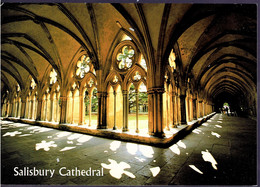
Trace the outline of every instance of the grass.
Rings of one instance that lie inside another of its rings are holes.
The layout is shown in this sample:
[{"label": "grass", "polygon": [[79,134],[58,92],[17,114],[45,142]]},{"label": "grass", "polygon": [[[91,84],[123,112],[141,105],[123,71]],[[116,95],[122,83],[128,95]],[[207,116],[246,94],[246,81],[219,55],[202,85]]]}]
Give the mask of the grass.
[{"label": "grass", "polygon": [[[142,129],[146,129],[147,131],[148,127],[148,114],[139,114],[138,119],[139,128],[140,130]],[[130,114],[128,114],[128,128],[131,129],[135,130],[136,126],[136,114],[134,113]],[[91,117],[91,125],[92,123],[91,127],[93,125],[97,125],[97,116],[96,114],[92,114]],[[89,115],[87,115],[86,117],[85,115],[85,120],[88,125],[89,119]]]}]

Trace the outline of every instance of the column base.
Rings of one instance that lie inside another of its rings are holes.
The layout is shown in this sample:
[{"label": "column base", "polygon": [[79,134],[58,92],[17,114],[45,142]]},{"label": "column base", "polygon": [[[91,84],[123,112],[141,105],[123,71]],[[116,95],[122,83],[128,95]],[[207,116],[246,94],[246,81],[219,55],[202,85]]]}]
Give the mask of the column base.
[{"label": "column base", "polygon": [[123,128],[122,132],[128,132],[129,130],[125,128]]},{"label": "column base", "polygon": [[99,125],[98,124],[97,129],[107,129],[107,127],[105,126]]},{"label": "column base", "polygon": [[113,130],[117,130],[117,128],[115,127],[113,127]]},{"label": "column base", "polygon": [[159,138],[164,138],[165,137],[165,133],[163,132],[157,133],[159,132],[155,133],[154,133],[151,135]]}]

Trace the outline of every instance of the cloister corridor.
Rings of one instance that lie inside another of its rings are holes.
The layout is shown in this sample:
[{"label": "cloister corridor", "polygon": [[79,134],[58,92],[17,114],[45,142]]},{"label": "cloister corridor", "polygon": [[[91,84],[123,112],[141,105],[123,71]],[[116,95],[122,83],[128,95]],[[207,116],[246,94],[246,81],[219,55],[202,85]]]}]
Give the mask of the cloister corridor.
[{"label": "cloister corridor", "polygon": [[257,56],[258,38],[257,32],[258,4],[242,3],[220,3],[177,2],[173,0],[150,2],[143,0],[131,3],[122,1],[101,3],[87,0],[83,2],[26,2],[15,0],[3,0],[1,4],[1,106],[0,110],[1,128],[1,183],[7,185],[21,184],[46,185],[185,185],[193,184],[232,185],[256,185],[257,121],[257,106],[259,99],[257,78],[259,72]]}]

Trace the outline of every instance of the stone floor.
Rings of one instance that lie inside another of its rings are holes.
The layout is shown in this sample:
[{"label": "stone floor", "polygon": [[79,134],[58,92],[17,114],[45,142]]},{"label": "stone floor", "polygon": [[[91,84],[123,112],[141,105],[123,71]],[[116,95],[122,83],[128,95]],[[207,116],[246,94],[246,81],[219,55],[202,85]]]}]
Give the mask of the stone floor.
[{"label": "stone floor", "polygon": [[[168,148],[161,148],[138,144],[118,141],[75,133],[7,121],[1,121],[1,176],[2,184],[31,184],[74,185],[162,185],[173,184],[184,185],[211,184],[220,185],[228,184],[237,185],[251,185],[256,184],[256,122],[249,119],[216,114],[216,115],[196,129],[190,134],[175,144]],[[54,175],[47,173],[47,176],[13,176],[16,175],[27,175],[26,171],[34,168],[36,170],[55,170]],[[73,175],[86,175],[84,170],[89,174],[91,168],[92,176],[62,176],[73,172],[76,168],[82,172]]]}]

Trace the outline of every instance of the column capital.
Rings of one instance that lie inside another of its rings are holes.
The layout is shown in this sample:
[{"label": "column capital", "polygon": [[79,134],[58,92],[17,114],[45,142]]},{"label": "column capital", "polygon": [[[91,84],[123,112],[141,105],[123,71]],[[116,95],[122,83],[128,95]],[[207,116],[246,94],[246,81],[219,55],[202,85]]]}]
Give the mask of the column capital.
[{"label": "column capital", "polygon": [[65,101],[69,99],[65,96],[60,96],[61,101]]},{"label": "column capital", "polygon": [[152,87],[154,88],[149,88],[147,92],[149,94],[153,94],[157,93],[162,94],[165,92],[165,88],[159,87]]},{"label": "column capital", "polygon": [[125,95],[129,94],[128,93],[128,91],[126,90],[122,90],[122,94]]}]

